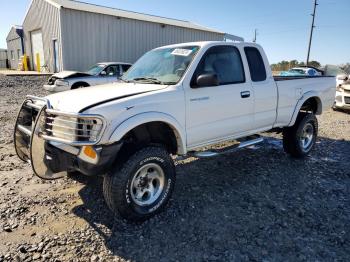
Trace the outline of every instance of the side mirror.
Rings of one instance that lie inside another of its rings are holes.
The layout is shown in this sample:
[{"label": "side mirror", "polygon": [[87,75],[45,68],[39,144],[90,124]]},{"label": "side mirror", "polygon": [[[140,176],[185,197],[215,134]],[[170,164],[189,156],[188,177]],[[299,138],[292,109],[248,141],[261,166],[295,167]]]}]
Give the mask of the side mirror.
[{"label": "side mirror", "polygon": [[197,87],[201,87],[218,86],[219,85],[219,81],[217,75],[215,74],[201,74],[203,75],[199,75],[196,80],[196,85]]},{"label": "side mirror", "polygon": [[107,75],[106,71],[101,71],[100,75],[102,76],[106,76]]}]

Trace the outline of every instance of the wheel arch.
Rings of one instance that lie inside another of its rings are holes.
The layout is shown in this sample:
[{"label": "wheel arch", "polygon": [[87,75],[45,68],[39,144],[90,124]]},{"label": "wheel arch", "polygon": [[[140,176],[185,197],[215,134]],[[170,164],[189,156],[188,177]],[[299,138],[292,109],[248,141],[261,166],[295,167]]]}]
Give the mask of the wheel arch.
[{"label": "wheel arch", "polygon": [[322,100],[321,100],[319,95],[315,92],[309,92],[303,95],[303,96],[298,102],[296,106],[290,122],[288,126],[293,126],[295,123],[298,116],[300,112],[311,112],[315,114],[315,115],[319,115],[322,114],[323,109],[322,108]]},{"label": "wheel arch", "polygon": [[84,81],[77,81],[79,82],[75,82],[74,85],[73,83],[71,89],[76,89],[80,86],[86,87],[90,86],[90,84]]},{"label": "wheel arch", "polygon": [[176,153],[181,155],[187,153],[186,146],[186,140],[185,131],[183,127],[179,124],[177,120],[170,115],[158,112],[150,112],[148,113],[144,113],[133,116],[123,122],[118,126],[114,130],[110,136],[109,141],[114,142],[120,141],[128,134],[132,131],[144,125],[160,124],[165,126],[169,128],[172,132],[174,138],[176,142]]}]

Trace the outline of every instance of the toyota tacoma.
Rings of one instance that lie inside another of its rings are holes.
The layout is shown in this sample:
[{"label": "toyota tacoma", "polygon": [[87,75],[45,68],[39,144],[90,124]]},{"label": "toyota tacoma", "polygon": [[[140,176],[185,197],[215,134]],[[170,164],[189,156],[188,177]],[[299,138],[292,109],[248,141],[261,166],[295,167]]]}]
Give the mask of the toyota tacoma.
[{"label": "toyota tacoma", "polygon": [[176,175],[172,155],[191,155],[199,158],[212,157],[226,151],[204,151],[200,148],[231,140],[237,140],[236,148],[243,148],[264,141],[258,134],[270,130],[282,130],[284,151],[292,157],[303,158],[314,148],[318,130],[317,116],[332,106],[335,94],[335,78],[323,76],[273,77],[267,58],[261,46],[253,43],[205,42],[194,42],[161,47],[148,52],[139,59],[122,78],[120,82],[53,94],[43,98],[28,95],[19,111],[14,134],[14,141],[17,154],[24,161],[30,162],[34,173],[44,179],[57,179],[71,172],[79,172],[89,176],[104,176],[103,190],[106,203],[113,213],[132,221],[142,221],[158,213],[166,206],[174,188]]}]

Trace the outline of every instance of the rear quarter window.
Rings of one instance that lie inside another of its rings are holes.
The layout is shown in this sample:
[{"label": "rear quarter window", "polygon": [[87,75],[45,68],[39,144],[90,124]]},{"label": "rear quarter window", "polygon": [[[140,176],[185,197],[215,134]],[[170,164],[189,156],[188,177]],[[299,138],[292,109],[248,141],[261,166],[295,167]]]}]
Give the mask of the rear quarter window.
[{"label": "rear quarter window", "polygon": [[264,62],[259,50],[257,48],[251,47],[246,47],[244,48],[248,63],[250,71],[252,81],[254,82],[258,82],[266,80],[267,75],[266,74],[266,70]]}]

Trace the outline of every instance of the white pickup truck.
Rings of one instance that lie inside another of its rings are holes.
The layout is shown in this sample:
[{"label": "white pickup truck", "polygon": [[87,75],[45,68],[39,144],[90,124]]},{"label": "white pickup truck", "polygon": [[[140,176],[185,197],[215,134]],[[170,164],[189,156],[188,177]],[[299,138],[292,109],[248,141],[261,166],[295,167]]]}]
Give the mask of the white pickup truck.
[{"label": "white pickup truck", "polygon": [[284,151],[294,157],[302,157],[308,154],[315,144],[318,131],[317,115],[331,107],[334,101],[335,89],[335,77],[273,77],[265,53],[259,45],[250,43],[197,42],[166,46],[152,50],[139,59],[122,78],[122,82],[52,94],[44,98],[28,96],[19,112],[15,128],[15,145],[18,156],[23,160],[31,163],[34,173],[44,179],[57,179],[69,173],[78,171],[86,175],[104,175],[103,189],[106,202],[112,211],[129,220],[141,222],[162,210],[170,198],[175,182],[175,170],[172,155],[193,155],[197,157],[211,157],[226,151],[204,151],[199,148],[230,140],[237,139],[237,149],[261,142],[263,138],[256,134],[276,128],[282,131]]}]

